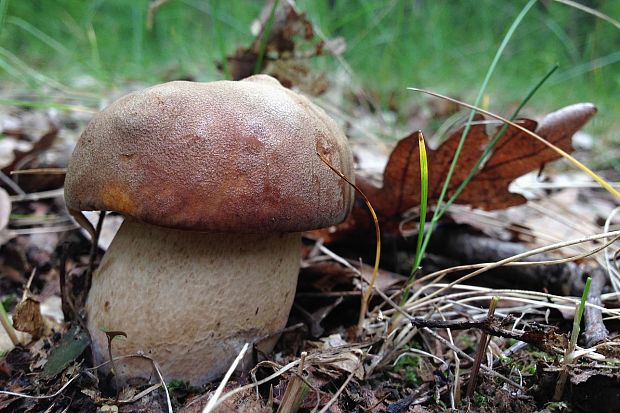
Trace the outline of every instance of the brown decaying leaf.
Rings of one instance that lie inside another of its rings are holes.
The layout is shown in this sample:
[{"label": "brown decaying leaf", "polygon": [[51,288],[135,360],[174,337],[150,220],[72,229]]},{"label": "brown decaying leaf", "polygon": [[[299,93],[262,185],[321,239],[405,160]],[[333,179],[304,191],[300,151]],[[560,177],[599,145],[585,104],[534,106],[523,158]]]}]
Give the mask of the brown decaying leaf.
[{"label": "brown decaying leaf", "polygon": [[25,158],[33,156],[50,148],[56,139],[59,131],[58,127],[50,122],[48,131],[37,141],[33,145],[31,149],[27,151],[21,151],[15,150],[13,162],[2,169],[4,173],[9,173],[17,168]]},{"label": "brown decaying leaf", "polygon": [[[509,127],[497,143],[488,159],[459,196],[456,203],[489,210],[501,209],[520,204],[525,202],[525,198],[520,195],[509,192],[508,187],[513,180],[529,172],[543,167],[546,163],[561,158],[559,154],[516,128]],[[378,214],[385,218],[397,217],[407,210],[419,204],[420,184],[419,157],[417,131],[398,142],[391,154],[384,172],[383,186],[379,187],[364,179],[358,179],[357,184],[368,197]],[[524,119],[518,121],[526,128],[533,131],[555,145],[568,152],[572,151],[571,138],[596,112],[596,107],[589,103],[580,103],[563,108],[546,116],[538,126],[534,120]],[[472,169],[492,137],[488,135],[482,117],[478,116],[472,125],[458,161],[448,190],[447,197],[451,196]],[[435,150],[428,150],[429,180],[429,203],[437,200],[464,127],[452,133],[448,139]]]},{"label": "brown decaying leaf", "polygon": [[49,326],[43,318],[41,314],[39,302],[31,298],[27,298],[17,305],[13,319],[13,325],[17,330],[31,334],[35,339],[49,334],[50,328]]},{"label": "brown decaying leaf", "polygon": [[[307,60],[312,57],[328,54],[338,55],[344,52],[346,44],[342,38],[324,39],[318,36],[312,23],[305,14],[297,10],[293,2],[279,0],[275,10],[265,46],[265,54],[261,62],[260,73],[268,74],[276,78],[286,87],[295,86],[307,94],[316,95],[322,94],[328,87],[327,81],[322,73],[317,73],[309,68]],[[245,47],[239,47],[234,54],[227,57],[228,69],[233,80],[239,80],[254,74],[263,43],[264,32],[268,25],[274,3],[274,0],[266,1],[260,16],[252,25],[252,32],[256,37],[250,45]],[[223,70],[223,64],[218,64],[219,68]]]}]

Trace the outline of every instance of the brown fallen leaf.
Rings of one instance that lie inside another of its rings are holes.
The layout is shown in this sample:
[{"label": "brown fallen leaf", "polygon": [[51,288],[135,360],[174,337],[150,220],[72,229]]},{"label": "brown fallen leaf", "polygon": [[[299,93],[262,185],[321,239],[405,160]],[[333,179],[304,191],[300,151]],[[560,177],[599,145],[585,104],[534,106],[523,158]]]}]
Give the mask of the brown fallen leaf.
[{"label": "brown fallen leaf", "polygon": [[[271,75],[276,78],[286,87],[296,86],[307,94],[318,95],[324,92],[328,86],[325,76],[310,69],[307,60],[313,57],[325,54],[339,55],[344,52],[346,44],[342,38],[328,39],[323,39],[318,35],[311,21],[307,18],[306,14],[298,11],[293,1],[278,1],[273,16],[273,20],[269,23],[275,0],[267,0],[258,19],[252,25],[252,32],[256,37],[249,46],[239,47],[233,55],[227,57],[227,68],[233,80],[239,80],[254,74],[261,54],[261,49],[265,46],[264,55],[260,63],[259,72]],[[264,44],[264,35],[267,30],[268,38]],[[219,63],[220,70],[224,69],[224,65]]]},{"label": "brown fallen leaf", "polygon": [[14,329],[31,334],[34,339],[50,334],[51,329],[48,323],[41,315],[40,306],[39,302],[31,298],[27,298],[16,306],[13,318]]},{"label": "brown fallen leaf", "polygon": [[32,157],[50,148],[57,138],[59,130],[57,126],[50,122],[48,123],[48,131],[44,134],[35,142],[33,144],[31,149],[27,151],[14,150],[14,158],[10,164],[2,168],[2,171],[7,174],[16,169],[19,169],[19,165],[23,163],[25,159]]},{"label": "brown fallen leaf", "polygon": [[[457,199],[456,203],[489,210],[505,208],[523,203],[527,200],[521,195],[509,192],[508,187],[513,180],[529,172],[542,168],[546,163],[561,158],[559,154],[516,128],[509,127],[502,136],[486,161]],[[417,131],[400,141],[390,155],[383,177],[382,187],[362,178],[358,178],[357,184],[370,200],[377,213],[384,218],[396,218],[409,209],[419,205],[420,185],[419,156]],[[596,107],[589,103],[580,103],[561,109],[546,116],[539,124],[529,119],[523,119],[519,121],[522,126],[533,131],[555,145],[568,152],[572,151],[571,138],[596,112]],[[487,134],[485,124],[482,117],[478,116],[472,125],[458,161],[447,194],[446,200],[452,195],[474,166],[492,137]],[[435,202],[439,197],[442,186],[463,130],[463,126],[452,133],[448,139],[435,150],[428,150],[429,180],[429,203]]]}]

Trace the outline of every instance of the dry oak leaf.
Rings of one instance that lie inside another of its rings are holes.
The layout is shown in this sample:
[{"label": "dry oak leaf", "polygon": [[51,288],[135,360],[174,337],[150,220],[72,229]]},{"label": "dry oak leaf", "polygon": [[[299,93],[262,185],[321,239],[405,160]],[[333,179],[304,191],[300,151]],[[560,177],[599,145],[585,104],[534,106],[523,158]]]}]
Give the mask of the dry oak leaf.
[{"label": "dry oak leaf", "polygon": [[[308,60],[324,54],[339,55],[343,53],[346,48],[346,42],[341,38],[325,39],[317,33],[313,24],[307,16],[296,8],[294,0],[278,0],[274,11],[274,0],[267,0],[258,19],[253,23],[251,29],[255,37],[252,43],[248,46],[239,47],[234,54],[227,57],[227,68],[233,80],[239,80],[254,74],[262,48],[265,47],[265,53],[260,64],[259,72],[270,75],[276,78],[287,88],[295,87],[307,94],[317,96],[325,92],[329,85],[324,74],[315,72],[309,64]],[[224,65],[220,63],[218,67],[224,71]],[[264,35],[268,36],[265,43]]]},{"label": "dry oak leaf", "polygon": [[[531,171],[542,168],[546,163],[561,158],[557,152],[517,128],[508,127],[485,162],[459,196],[456,203],[489,210],[505,208],[527,202],[523,196],[509,192],[508,187],[513,180]],[[420,183],[418,136],[416,132],[399,141],[392,153],[384,171],[382,188],[362,178],[357,178],[357,184],[369,199],[377,213],[384,218],[396,218],[405,211],[419,205]],[[598,110],[591,103],[580,103],[563,108],[544,117],[539,124],[529,119],[518,120],[519,124],[529,130],[535,131],[540,136],[567,152],[572,152],[571,138]],[[456,166],[447,194],[448,199],[468,175],[499,128],[490,137],[486,130],[488,124],[479,116],[474,119]],[[438,198],[464,127],[460,127],[450,135],[448,139],[436,149],[427,151],[429,170],[429,203],[434,203]]]}]

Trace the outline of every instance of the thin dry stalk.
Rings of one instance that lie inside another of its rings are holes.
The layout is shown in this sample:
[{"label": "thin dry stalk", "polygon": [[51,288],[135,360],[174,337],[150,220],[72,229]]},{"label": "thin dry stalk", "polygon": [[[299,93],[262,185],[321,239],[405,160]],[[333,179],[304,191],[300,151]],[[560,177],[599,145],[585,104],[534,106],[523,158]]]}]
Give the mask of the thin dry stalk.
[{"label": "thin dry stalk", "polygon": [[357,328],[357,336],[359,337],[363,331],[364,322],[368,308],[368,303],[373,292],[378,274],[381,251],[381,239],[380,228],[378,218],[369,200],[364,193],[341,172],[331,165],[325,157],[321,153],[316,152],[320,159],[336,174],[359,193],[367,206],[371,214],[375,228],[376,246],[375,261],[371,280],[367,289],[363,291]]},{"label": "thin dry stalk", "polygon": [[205,407],[202,413],[209,413],[213,411],[220,401],[220,396],[223,390],[231,376],[245,355],[249,347],[249,343],[246,343],[241,350],[227,371],[218,387]]},{"label": "thin dry stalk", "polygon": [[[479,344],[476,352],[474,361],[470,375],[470,379],[468,384],[466,396],[469,400],[473,396],[481,364],[488,345],[489,339],[489,335],[485,332],[481,330],[481,335]],[[499,299],[500,298],[494,297],[491,301],[487,315],[488,318],[493,318]]]},{"label": "thin dry stalk", "polygon": [[408,304],[415,302],[419,304],[439,295],[445,291],[455,286],[480,274],[499,267],[511,262],[517,261],[530,256],[553,250],[562,248],[573,245],[608,237],[620,237],[620,231],[611,231],[613,232],[604,233],[568,241],[558,243],[524,252],[490,264],[478,270],[464,276],[447,285],[445,288],[438,290],[424,297],[420,298],[418,297],[419,293],[409,299]]},{"label": "thin dry stalk", "polygon": [[584,5],[571,0],[553,0],[555,1],[575,8],[581,11],[586,13],[591,14],[613,25],[620,30],[620,22],[601,12],[592,8],[588,7]]},{"label": "thin dry stalk", "polygon": [[[466,353],[454,345],[431,329],[424,326],[423,330],[427,333],[431,335],[449,348],[453,351],[457,353],[462,357],[474,363],[474,358],[470,356]],[[523,391],[524,389],[521,385],[506,377],[496,372],[487,366],[481,363],[481,369],[488,373],[488,374],[492,376],[500,379],[511,385],[520,391]]]},{"label": "thin dry stalk", "polygon": [[13,202],[18,202],[37,201],[43,199],[53,198],[60,197],[64,195],[64,188],[59,188],[61,189],[57,189],[45,191],[30,193],[23,193],[16,195],[10,196],[9,199]]},{"label": "thin dry stalk", "polygon": [[47,175],[66,174],[68,168],[35,168],[31,169],[13,170],[9,175],[37,175],[42,174]]},{"label": "thin dry stalk", "polygon": [[[526,266],[554,265],[581,260],[597,253],[605,249],[618,240],[620,236],[617,236],[608,241],[604,244],[592,250],[573,256],[559,259],[538,261],[522,261],[506,262],[501,266],[519,266],[528,267]],[[425,281],[432,280],[436,283],[438,282],[449,273],[473,269],[483,269],[495,263],[480,263],[478,264],[471,264],[456,266],[434,272],[418,279],[414,284],[420,284]]]},{"label": "thin dry stalk", "polygon": [[293,375],[287,386],[280,405],[276,413],[294,413],[298,411],[309,391],[309,387],[302,379],[305,366],[305,359],[307,355],[307,352],[302,352],[300,356],[300,361],[297,372],[297,375]]},{"label": "thin dry stalk", "polygon": [[[299,360],[296,360],[284,366],[269,376],[263,379],[244,386],[239,387],[228,392],[220,397],[215,404],[214,407],[215,408],[229,398],[237,394],[246,390],[256,388],[262,384],[266,383],[280,376],[289,370],[293,368],[299,364]],[[260,366],[261,364],[260,362],[255,368]]]}]

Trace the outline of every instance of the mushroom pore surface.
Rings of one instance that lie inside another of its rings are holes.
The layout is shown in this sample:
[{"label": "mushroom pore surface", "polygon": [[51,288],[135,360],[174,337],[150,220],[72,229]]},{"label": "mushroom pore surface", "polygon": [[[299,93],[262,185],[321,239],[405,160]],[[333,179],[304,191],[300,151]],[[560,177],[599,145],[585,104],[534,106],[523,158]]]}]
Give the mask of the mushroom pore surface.
[{"label": "mushroom pore surface", "polygon": [[[127,338],[112,340],[113,356],[143,352],[158,363],[166,381],[175,378],[189,381],[194,384],[203,384],[223,374],[246,342],[256,343],[260,350],[270,352],[277,339],[277,333],[285,326],[294,297],[300,256],[301,238],[299,233],[279,234],[222,234],[181,231],[140,223],[127,218],[114,239],[94,276],[86,307],[96,363],[106,362],[108,349],[105,330],[125,331]],[[121,380],[137,377],[155,377],[150,360],[130,358],[116,361],[116,370]],[[256,339],[269,337],[261,342]]]}]

